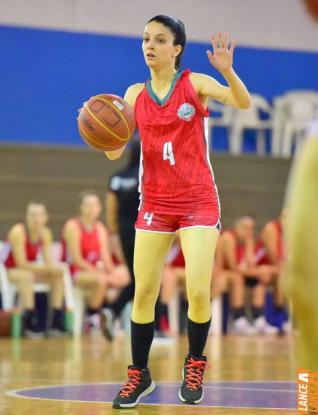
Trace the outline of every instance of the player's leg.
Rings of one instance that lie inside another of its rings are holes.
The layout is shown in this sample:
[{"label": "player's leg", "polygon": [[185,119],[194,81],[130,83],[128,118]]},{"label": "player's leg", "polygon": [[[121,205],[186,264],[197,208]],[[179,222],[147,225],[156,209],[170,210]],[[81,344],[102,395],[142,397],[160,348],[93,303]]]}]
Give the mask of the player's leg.
[{"label": "player's leg", "polygon": [[33,286],[35,278],[33,271],[18,268],[8,269],[8,277],[9,281],[17,286],[17,290],[19,295],[19,300],[23,310],[23,332],[26,337],[43,337],[45,332],[40,328],[38,316],[35,307],[35,300]]},{"label": "player's leg", "polygon": [[45,265],[43,271],[38,272],[35,278],[35,282],[43,282],[50,285],[50,302],[52,309],[52,313],[47,333],[51,336],[59,336],[67,334],[70,334],[65,328],[64,309],[64,288],[63,269],[57,265],[55,266],[46,266]]},{"label": "player's leg", "polygon": [[179,397],[183,402],[193,404],[199,403],[203,399],[202,381],[204,370],[207,364],[207,358],[202,354],[207,340],[211,319],[211,310],[210,289],[213,266],[214,253],[219,234],[218,230],[214,228],[204,227],[192,227],[185,229],[180,229],[180,240],[185,260],[186,280],[187,293],[189,305],[188,312],[188,320],[187,324],[189,344],[189,353],[185,360],[183,372],[184,380],[179,392]]},{"label": "player's leg", "polygon": [[113,401],[113,407],[118,408],[127,408],[136,406],[140,398],[153,391],[154,385],[147,367],[149,353],[154,334],[154,312],[155,304],[159,294],[162,271],[167,253],[170,248],[174,238],[174,233],[169,233],[145,232],[140,230],[136,230],[134,261],[135,287],[135,293],[131,318],[131,341],[133,365],[128,367],[128,380]]},{"label": "player's leg", "polygon": [[44,282],[50,285],[50,299],[53,309],[62,309],[63,305],[64,293],[63,268],[56,266],[51,266],[46,270],[42,272],[37,273],[35,281],[38,282]]},{"label": "player's leg", "polygon": [[87,300],[88,310],[92,312],[90,314],[98,313],[103,303],[105,297],[107,286],[107,282],[105,277],[102,273],[91,271],[78,271],[74,276],[74,281],[77,286],[85,290],[89,290],[89,295]]},{"label": "player's leg", "polygon": [[255,329],[252,325],[247,319],[245,310],[246,292],[245,278],[243,274],[239,272],[228,270],[221,271],[222,272],[230,287],[230,300],[232,315],[233,320],[231,329],[232,333],[239,335],[251,335],[255,334]]},{"label": "player's leg", "polygon": [[11,268],[13,269],[8,269],[8,278],[10,282],[16,285],[19,296],[20,303],[23,310],[34,310],[35,305],[33,288],[34,280],[34,275],[31,271],[23,269],[15,268]]},{"label": "player's leg", "polygon": [[253,324],[258,334],[273,335],[278,334],[278,328],[268,323],[265,317],[265,306],[267,287],[264,283],[258,282],[252,289],[252,314]]}]

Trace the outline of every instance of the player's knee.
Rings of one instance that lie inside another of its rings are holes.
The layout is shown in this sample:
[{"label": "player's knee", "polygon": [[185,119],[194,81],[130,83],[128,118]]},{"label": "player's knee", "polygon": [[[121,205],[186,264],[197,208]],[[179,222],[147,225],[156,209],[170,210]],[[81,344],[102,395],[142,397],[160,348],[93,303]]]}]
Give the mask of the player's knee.
[{"label": "player's knee", "polygon": [[135,302],[136,306],[148,304],[147,305],[155,304],[157,293],[154,291],[153,286],[148,285],[146,286],[139,286],[137,285],[135,289]]},{"label": "player's knee", "polygon": [[196,288],[188,291],[190,291],[188,294],[189,303],[191,303],[195,308],[201,307],[205,305],[210,304],[210,292],[209,288],[205,289],[205,287],[198,287]]},{"label": "player's knee", "polygon": [[35,278],[33,273],[30,271],[25,271],[21,277],[19,283],[23,285],[33,285],[34,281]]},{"label": "player's knee", "polygon": [[100,274],[96,274],[95,281],[95,285],[97,288],[104,289],[107,285],[107,281],[104,275]]}]

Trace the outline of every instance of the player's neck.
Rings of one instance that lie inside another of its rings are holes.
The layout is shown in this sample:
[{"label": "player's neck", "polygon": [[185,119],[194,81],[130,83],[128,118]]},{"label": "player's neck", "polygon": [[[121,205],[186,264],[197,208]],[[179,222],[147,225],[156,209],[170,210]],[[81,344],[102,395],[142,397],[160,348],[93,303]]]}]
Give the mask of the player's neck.
[{"label": "player's neck", "polygon": [[170,86],[174,78],[177,71],[174,67],[167,67],[169,68],[164,68],[156,70],[152,69],[150,69],[151,79],[151,84],[153,89],[159,91],[164,89]]},{"label": "player's neck", "polygon": [[80,221],[85,230],[89,231],[93,229],[95,225],[96,222],[90,218],[86,218],[82,216],[80,217]]},{"label": "player's neck", "polygon": [[26,229],[28,235],[31,241],[36,241],[40,239],[42,234],[42,229],[34,228],[30,228],[28,225]]}]

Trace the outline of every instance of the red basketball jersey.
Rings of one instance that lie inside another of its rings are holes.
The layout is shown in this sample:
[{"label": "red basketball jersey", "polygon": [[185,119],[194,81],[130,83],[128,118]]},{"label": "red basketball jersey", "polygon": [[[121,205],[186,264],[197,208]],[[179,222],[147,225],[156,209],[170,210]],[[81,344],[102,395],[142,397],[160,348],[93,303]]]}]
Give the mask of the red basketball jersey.
[{"label": "red basketball jersey", "polygon": [[[277,256],[278,260],[281,261],[284,259],[284,250],[283,231],[281,223],[279,220],[274,220],[269,223],[275,224],[274,225],[276,229],[277,237],[277,244],[276,248]],[[262,241],[260,240],[259,240],[256,245],[256,260],[258,265],[272,265],[272,263],[270,259],[267,254],[266,249]]]},{"label": "red basketball jersey", "polygon": [[[84,228],[79,219],[75,219],[76,222],[80,231],[80,244],[81,254],[84,259],[93,265],[100,261],[100,245],[98,231],[96,224],[93,229],[89,231]],[[63,256],[62,260],[63,260],[69,263],[71,272],[73,274],[80,269],[73,261],[70,254],[67,250],[67,245],[63,239]]]},{"label": "red basketball jersey", "polygon": [[[39,241],[33,242],[31,239],[29,233],[28,233],[25,225],[24,224],[25,234],[25,252],[27,261],[36,261],[38,255],[41,250],[43,242],[42,239],[37,240]],[[12,250],[10,247],[7,258],[5,261],[5,267],[8,268],[15,268],[16,266]]]},{"label": "red basketball jersey", "polygon": [[210,162],[207,135],[209,113],[203,106],[189,78],[190,70],[177,73],[169,93],[163,102],[159,103],[157,98],[152,90],[150,80],[146,83],[144,88],[138,96],[135,105],[135,116],[141,139],[141,150],[140,183],[139,187],[141,204],[144,210],[157,213],[183,215],[198,211],[210,213],[211,209],[220,211],[218,194]]}]

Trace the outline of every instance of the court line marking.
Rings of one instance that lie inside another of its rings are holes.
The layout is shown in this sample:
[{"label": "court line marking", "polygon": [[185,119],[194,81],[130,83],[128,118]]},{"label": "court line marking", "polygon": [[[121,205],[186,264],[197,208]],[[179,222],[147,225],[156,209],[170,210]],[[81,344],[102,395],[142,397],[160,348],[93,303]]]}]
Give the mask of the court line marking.
[{"label": "court line marking", "polygon": [[[122,382],[108,382],[107,382],[71,384],[46,386],[17,389],[5,392],[6,396],[23,399],[40,400],[48,401],[65,402],[83,403],[102,404],[111,404],[111,402],[105,401],[96,401],[65,399],[52,398],[34,397],[20,395],[17,393],[24,391],[28,391],[36,389],[60,388],[63,387],[86,386],[99,385],[113,385],[122,384]],[[203,405],[199,407],[206,408],[247,409],[275,410],[280,411],[295,411],[296,408],[283,408],[255,407],[251,406],[247,407],[231,406],[211,406]],[[150,403],[145,403],[141,402],[140,405],[155,406],[163,406],[184,407],[184,403],[176,404]],[[289,381],[263,381],[259,380],[257,381],[246,381],[246,383],[260,383],[264,382],[273,383],[290,383],[295,384],[295,382]],[[155,384],[171,384],[175,386],[176,382],[164,382],[158,382]],[[219,381],[225,383],[232,383],[236,381]],[[209,384],[204,387],[209,389]],[[263,389],[256,389],[261,391]],[[244,390],[248,390],[247,388]]]}]

